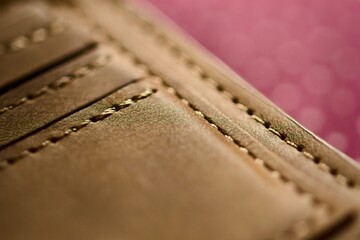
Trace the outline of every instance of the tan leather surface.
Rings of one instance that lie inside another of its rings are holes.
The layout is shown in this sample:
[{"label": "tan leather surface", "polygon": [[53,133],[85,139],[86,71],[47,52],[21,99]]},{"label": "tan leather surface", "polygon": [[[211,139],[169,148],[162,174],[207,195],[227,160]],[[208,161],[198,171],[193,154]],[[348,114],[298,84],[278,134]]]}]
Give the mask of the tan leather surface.
[{"label": "tan leather surface", "polygon": [[[143,7],[132,1],[95,1],[75,0],[68,3],[29,3],[24,5],[12,3],[2,9],[6,13],[0,26],[4,32],[0,43],[6,50],[0,56],[0,178],[0,231],[6,239],[359,239],[360,183],[359,166],[305,130],[228,69],[156,14],[144,12]],[[27,46],[20,51],[7,51],[14,35],[31,36],[37,24],[51,20],[51,15],[66,20],[67,26],[62,33]]]},{"label": "tan leather surface", "polygon": [[[13,40],[22,35],[30,33],[34,30],[40,28],[49,24],[50,16],[46,4],[39,2],[35,2],[33,3],[28,3],[14,4],[7,8],[1,10],[0,22],[0,26],[2,29],[2,33],[0,37],[1,43],[9,43]],[[7,50],[10,51],[9,47]]]},{"label": "tan leather surface", "polygon": [[[42,237],[39,233],[45,228],[54,234],[51,239],[55,238],[60,224],[63,232],[69,234],[73,231],[84,231],[82,238],[91,239],[112,238],[142,238],[149,236],[154,239],[184,238],[203,239],[234,238],[255,239],[263,239],[272,234],[291,227],[299,219],[315,215],[316,209],[306,198],[302,198],[258,167],[251,159],[187,106],[160,86],[141,82],[125,88],[107,97],[98,105],[89,107],[92,116],[97,116],[115,104],[121,105],[127,99],[152,89],[158,91],[145,98],[102,119],[94,122],[52,145],[22,159],[10,171],[2,173],[1,187],[11,200],[16,196],[21,200],[33,194],[33,200],[25,204],[6,200],[1,202],[1,225],[10,227],[19,222],[18,215],[30,220],[35,213],[31,209],[42,209],[44,214],[39,213],[32,228],[23,227],[20,234]],[[86,120],[71,116],[75,126]],[[32,186],[36,186],[36,194],[24,190]],[[197,229],[197,231],[183,231],[183,229]],[[76,238],[66,235],[61,238]],[[272,208],[262,208],[268,204]],[[55,211],[56,206],[64,206]],[[250,214],[252,218],[242,218]],[[19,232],[15,229],[14,237]],[[164,224],[168,226],[162,231]]]}]

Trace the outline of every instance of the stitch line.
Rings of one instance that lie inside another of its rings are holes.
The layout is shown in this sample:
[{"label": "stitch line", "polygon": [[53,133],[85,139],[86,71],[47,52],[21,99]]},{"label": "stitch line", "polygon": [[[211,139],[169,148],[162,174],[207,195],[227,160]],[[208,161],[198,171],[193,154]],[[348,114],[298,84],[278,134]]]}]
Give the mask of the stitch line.
[{"label": "stitch line", "polygon": [[59,78],[55,81],[47,85],[42,87],[38,90],[29,94],[15,102],[4,107],[0,109],[0,115],[4,114],[4,113],[9,111],[30,101],[33,101],[40,97],[63,88],[67,86],[74,81],[78,79],[88,75],[94,71],[99,69],[105,66],[110,60],[110,56],[101,56],[90,62],[78,68],[71,73],[63,76]]},{"label": "stitch line", "polygon": [[179,47],[175,45],[170,38],[163,33],[158,31],[157,30],[155,25],[149,21],[142,18],[135,12],[123,6],[117,1],[119,7],[126,12],[132,15],[139,21],[138,24],[142,27],[144,31],[151,34],[158,39],[160,47],[166,45],[175,58],[182,59],[187,67],[197,73],[199,78],[210,85],[227,99],[237,106],[240,110],[244,112],[267,129],[273,134],[279,138],[288,145],[300,152],[306,158],[310,160],[322,170],[324,169],[318,164],[326,165],[329,171],[324,171],[329,174],[334,178],[336,182],[343,186],[350,188],[356,187],[357,183],[353,180],[337,172],[336,169],[321,161],[321,158],[316,156],[308,151],[305,150],[303,146],[287,139],[287,135],[271,126],[271,123],[263,119],[259,116],[255,114],[255,110],[250,108],[239,102],[239,99],[226,91],[222,85],[212,78],[189,56]]},{"label": "stitch line", "polygon": [[213,122],[211,118],[202,112],[181,95],[173,88],[166,83],[158,76],[153,76],[160,84],[164,86],[169,93],[175,96],[185,105],[194,111],[197,115],[205,120],[209,124],[214,128],[221,134],[229,141],[235,144],[239,149],[250,157],[255,163],[255,164],[264,169],[269,173],[271,177],[276,179],[282,182],[288,186],[291,190],[300,195],[306,198],[317,210],[314,216],[300,221],[296,223],[291,227],[279,235],[276,236],[275,239],[287,234],[291,234],[293,236],[297,238],[301,238],[305,237],[310,233],[311,227],[315,224],[320,222],[332,213],[332,210],[329,204],[317,198],[312,194],[306,191],[294,182],[283,176],[280,172],[276,170],[259,157],[253,152],[244,146],[237,140],[235,139],[222,128],[214,122]]},{"label": "stitch line", "polygon": [[6,54],[15,53],[25,49],[31,45],[33,44],[37,44],[45,41],[51,37],[56,35],[62,33],[65,29],[64,25],[58,21],[54,21],[46,26],[38,28],[27,34],[23,34],[16,37],[9,42],[0,44],[0,56]]},{"label": "stitch line", "polygon": [[5,160],[0,162],[0,171],[4,170],[8,167],[18,162],[29,155],[37,153],[42,150],[51,145],[51,144],[55,144],[59,142],[72,134],[77,132],[86,127],[92,123],[94,124],[100,121],[104,120],[115,113],[123,109],[131,106],[155,93],[158,90],[154,89],[147,89],[141,93],[125,100],[118,104],[114,104],[100,113],[89,118],[80,123],[81,124],[74,125],[67,129],[61,134],[56,136],[52,136],[47,139],[38,145],[27,149],[23,151],[18,155],[14,157],[11,157]]}]

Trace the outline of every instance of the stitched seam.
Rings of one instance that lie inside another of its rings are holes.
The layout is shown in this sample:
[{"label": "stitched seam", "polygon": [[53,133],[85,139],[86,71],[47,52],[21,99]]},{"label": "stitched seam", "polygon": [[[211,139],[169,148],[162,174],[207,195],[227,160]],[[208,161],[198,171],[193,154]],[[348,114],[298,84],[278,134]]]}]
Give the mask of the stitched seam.
[{"label": "stitched seam", "polygon": [[15,157],[8,158],[0,162],[0,171],[4,170],[8,167],[18,162],[28,156],[39,152],[52,144],[55,144],[66,138],[72,134],[75,133],[88,126],[89,124],[94,123],[94,124],[104,120],[115,113],[121,110],[131,106],[135,104],[141,100],[147,98],[153,94],[158,90],[152,89],[147,89],[141,93],[125,100],[118,104],[114,104],[100,113],[89,118],[85,120],[79,124],[72,126],[64,131],[61,135],[55,136],[50,137],[37,146],[31,147],[23,151]]},{"label": "stitched seam", "polygon": [[71,73],[65,75],[59,78],[55,81],[41,88],[35,92],[28,94],[24,97],[19,100],[0,109],[0,115],[26,103],[30,101],[33,101],[40,97],[63,88],[67,86],[76,80],[83,77],[88,75],[93,72],[103,67],[109,62],[110,56],[100,56],[94,60],[78,68]]},{"label": "stitched seam", "polygon": [[25,49],[33,44],[35,44],[40,43],[45,41],[51,37],[56,35],[59,34],[64,31],[65,28],[62,23],[58,22],[59,21],[54,21],[48,25],[38,28],[27,34],[23,34],[16,37],[7,43],[0,44],[0,55],[3,55],[18,52]]},{"label": "stitched seam", "polygon": [[305,157],[313,162],[321,170],[333,177],[337,183],[348,188],[352,188],[356,187],[355,181],[344,175],[339,173],[337,169],[321,161],[320,157],[316,156],[305,149],[303,145],[299,144],[287,139],[287,134],[283,133],[270,125],[272,124],[255,114],[255,110],[239,102],[239,98],[226,91],[221,84],[212,78],[189,56],[179,47],[175,45],[168,36],[163,33],[157,32],[156,28],[154,24],[138,16],[138,14],[118,4],[123,10],[136,17],[137,20],[141,21],[139,25],[144,31],[149,33],[159,40],[160,46],[166,46],[175,58],[183,60],[187,68],[198,74],[199,79],[203,80],[210,85],[228,100],[237,106],[237,107],[263,126],[270,132],[279,138],[288,145],[300,152]]},{"label": "stitched seam", "polygon": [[195,106],[191,104],[177,93],[175,89],[169,86],[158,76],[154,73],[135,55],[117,41],[101,26],[80,9],[76,7],[76,9],[94,28],[94,30],[99,30],[104,40],[112,44],[119,49],[120,54],[126,56],[133,64],[135,66],[147,72],[149,76],[159,79],[160,83],[167,88],[169,92],[174,94],[186,105],[207,121],[210,125],[219,131],[224,137],[238,146],[240,150],[244,152],[252,158],[258,165],[262,167],[270,173],[272,177],[278,179],[284,183],[297,193],[307,198],[313,206],[318,209],[313,216],[310,217],[297,222],[289,228],[270,239],[273,239],[281,238],[290,234],[293,238],[300,239],[309,234],[312,227],[330,215],[334,211],[330,205],[330,204],[317,198],[311,193],[306,191],[292,181],[288,179],[276,170],[259,158],[251,151],[250,151],[245,147],[241,145],[241,143],[226,133],[226,131],[214,123],[208,116],[204,115],[201,111],[197,110]]},{"label": "stitched seam", "polygon": [[197,108],[191,103],[181,95],[173,88],[163,81],[160,77],[156,76],[157,80],[161,84],[166,88],[169,93],[177,97],[181,102],[187,106],[203,119],[221,134],[230,142],[234,143],[240,150],[246,154],[260,167],[264,169],[274,178],[280,181],[289,186],[291,190],[300,195],[307,198],[318,211],[315,216],[298,222],[293,226],[281,234],[275,237],[287,234],[291,234],[293,236],[297,238],[302,238],[309,234],[311,226],[322,218],[328,216],[331,212],[329,204],[316,198],[314,195],[306,191],[294,182],[283,176],[280,172],[276,170],[243,145],[237,140],[227,133],[227,131],[215,123],[212,119]]}]

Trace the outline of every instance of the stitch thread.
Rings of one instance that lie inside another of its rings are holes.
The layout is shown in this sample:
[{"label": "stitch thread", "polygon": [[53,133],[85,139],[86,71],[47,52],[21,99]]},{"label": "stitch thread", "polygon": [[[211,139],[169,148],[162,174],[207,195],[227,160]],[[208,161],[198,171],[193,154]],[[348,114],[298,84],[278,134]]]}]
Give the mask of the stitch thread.
[{"label": "stitch thread", "polygon": [[44,149],[51,144],[55,144],[69,136],[74,133],[79,131],[87,126],[92,123],[96,123],[104,120],[115,113],[123,109],[135,104],[139,101],[148,97],[155,93],[158,90],[154,89],[148,89],[143,92],[128,99],[118,104],[115,104],[110,107],[106,109],[102,112],[87,119],[77,125],[72,126],[64,131],[62,134],[55,136],[50,137],[38,145],[27,149],[23,151],[18,155],[14,157],[12,157],[0,162],[0,171],[4,170],[11,165],[16,163],[29,155],[36,153]]},{"label": "stitch thread", "polygon": [[0,115],[28,102],[33,101],[38,98],[42,96],[47,94],[52,91],[56,91],[67,86],[75,80],[88,75],[92,72],[101,68],[105,66],[108,62],[110,58],[109,56],[101,56],[96,59],[78,68],[71,73],[61,77],[56,81],[45,86],[41,88],[37,91],[29,94],[19,100],[0,109]]},{"label": "stitch thread", "polygon": [[[262,125],[272,133],[283,141],[290,146],[294,148],[298,151],[303,154],[303,156],[310,160],[320,168],[319,163],[326,165],[330,170],[328,173],[334,178],[336,182],[343,186],[350,188],[354,188],[356,184],[353,180],[343,175],[338,173],[334,174],[334,172],[337,172],[335,168],[330,167],[327,163],[321,162],[320,158],[309,152],[305,150],[303,146],[292,141],[288,140],[286,134],[279,131],[272,127],[270,127],[271,123],[266,121],[259,116],[255,114],[255,110],[249,108],[243,104],[239,102],[238,98],[234,96],[230,93],[226,91],[222,85],[208,75],[200,66],[196,64],[195,60],[191,59],[181,48],[177,46],[172,42],[170,38],[163,33],[158,31],[157,30],[154,24],[142,18],[136,13],[123,6],[122,7],[120,3],[119,7],[126,12],[134,16],[139,22],[142,26],[145,32],[152,34],[159,41],[160,45],[167,45],[170,52],[176,57],[182,59],[187,67],[191,69],[196,73],[198,73],[199,78],[203,80],[214,88],[234,104],[238,106],[239,109],[246,113],[256,121]],[[339,182],[339,176],[342,179]]]},{"label": "stitch thread", "polygon": [[10,42],[6,43],[0,44],[0,55],[4,55],[6,54],[18,52],[25,49],[31,45],[32,44],[36,44],[44,41],[51,37],[56,35],[59,34],[64,31],[65,28],[63,24],[57,21],[54,21],[48,25],[43,27],[38,28],[31,32],[27,34],[20,35],[11,40]]}]

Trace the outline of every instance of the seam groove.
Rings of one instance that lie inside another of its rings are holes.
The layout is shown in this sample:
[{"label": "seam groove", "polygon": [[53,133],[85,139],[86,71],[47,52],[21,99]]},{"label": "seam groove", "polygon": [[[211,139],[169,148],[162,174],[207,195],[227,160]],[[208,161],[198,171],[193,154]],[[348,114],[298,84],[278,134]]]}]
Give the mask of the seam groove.
[{"label": "seam groove", "polygon": [[100,121],[104,120],[115,113],[123,109],[135,104],[141,100],[147,98],[153,94],[158,90],[154,89],[148,89],[137,95],[131,97],[118,104],[114,104],[100,113],[89,118],[80,123],[81,124],[74,125],[65,130],[62,134],[56,136],[52,136],[47,139],[38,145],[36,146],[30,147],[19,154],[17,156],[8,158],[0,162],[0,171],[6,170],[9,166],[13,165],[28,156],[37,153],[52,144],[55,144],[66,138],[72,134],[79,131],[87,126],[92,123],[94,124]]},{"label": "seam groove", "polygon": [[65,87],[72,83],[74,81],[78,79],[88,75],[93,72],[105,66],[110,60],[110,56],[101,56],[78,68],[71,73],[65,75],[59,78],[55,81],[47,85],[42,87],[38,91],[34,92],[28,94],[24,97],[15,102],[4,107],[0,109],[0,116],[6,112],[10,111],[30,101],[33,101],[40,97],[52,92],[56,91]]},{"label": "seam groove", "polygon": [[[142,18],[135,12],[121,5],[121,3],[114,1],[119,7],[121,9],[136,18],[138,25],[145,33],[150,34],[156,39],[158,40],[160,46],[167,48],[174,58],[182,60],[185,67],[191,70],[198,75],[198,78],[202,80],[214,88],[219,93],[232,103],[236,105],[240,110],[244,112],[267,129],[273,134],[278,137],[284,142],[298,151],[305,157],[310,160],[321,169],[320,163],[327,166],[331,170],[326,172],[332,176],[334,180],[342,186],[349,188],[355,188],[357,185],[354,180],[342,174],[337,173],[337,169],[321,161],[321,158],[305,150],[303,146],[287,139],[287,135],[271,126],[271,124],[259,116],[255,114],[255,110],[248,107],[242,103],[239,103],[239,98],[226,91],[222,85],[208,75],[203,68],[198,65],[195,61],[178,46],[165,34],[159,31],[155,25],[149,21]],[[340,176],[341,181],[338,180]]]}]

